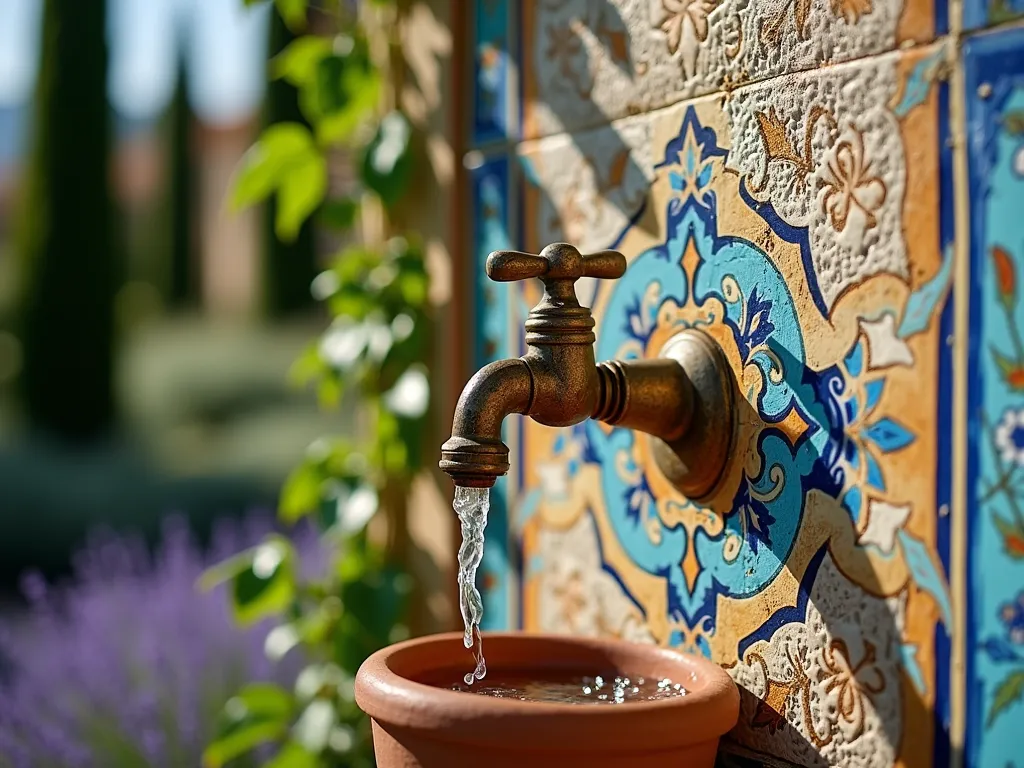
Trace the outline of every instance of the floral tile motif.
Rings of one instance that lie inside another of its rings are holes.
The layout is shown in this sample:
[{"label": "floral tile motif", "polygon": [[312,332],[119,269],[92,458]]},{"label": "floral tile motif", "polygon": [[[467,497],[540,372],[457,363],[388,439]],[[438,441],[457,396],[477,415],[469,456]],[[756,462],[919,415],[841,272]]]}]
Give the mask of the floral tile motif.
[{"label": "floral tile motif", "polygon": [[[802,613],[777,629],[770,640],[751,645],[732,672],[740,686],[753,694],[742,699],[741,731],[733,736],[744,742],[757,742],[759,732],[773,733],[772,754],[798,765],[856,765],[882,768],[893,765],[902,735],[904,714],[899,693],[901,670],[900,638],[905,626],[905,604],[900,597],[887,601],[870,595],[841,574],[830,559],[824,559]],[[850,615],[858,616],[855,625],[849,622]]]},{"label": "floral tile motif", "polygon": [[1024,516],[1019,469],[1024,465],[1024,351],[1021,339],[1024,316],[1021,281],[1024,277],[1024,228],[1020,216],[1020,202],[1024,197],[1024,30],[1018,29],[971,38],[964,48],[968,97],[967,114],[972,137],[969,156],[971,215],[971,316],[969,430],[976,437],[969,446],[968,469],[969,527],[968,538],[967,765],[972,766],[1006,765],[1019,758],[1019,726],[1024,716]]},{"label": "floral tile motif", "polygon": [[934,0],[604,0],[539,0],[522,4],[524,103],[524,136],[535,137],[584,128],[720,90],[731,91],[743,84],[892,51],[905,42],[928,42],[935,36]]},{"label": "floral tile motif", "polygon": [[[940,207],[940,86],[934,77],[939,45],[736,88],[727,100],[710,96],[584,132],[542,139],[520,151],[527,178],[524,245],[532,249],[566,237],[589,249],[617,247],[630,265],[623,279],[589,285],[582,298],[595,308],[598,359],[654,357],[679,330],[698,327],[717,339],[733,367],[742,408],[740,444],[720,493],[701,507],[676,493],[651,459],[647,438],[589,421],[562,431],[514,419],[523,463],[514,515],[523,550],[523,616],[526,629],[635,636],[708,655],[730,670],[746,692],[737,738],[745,747],[804,765],[930,765],[935,734],[933,711],[945,691],[939,678],[953,613],[940,546],[940,507],[948,492],[937,468],[936,448],[950,390],[939,379],[948,351],[943,332],[952,268],[935,213]],[[512,304],[526,307],[538,298],[535,285],[523,285]]]}]

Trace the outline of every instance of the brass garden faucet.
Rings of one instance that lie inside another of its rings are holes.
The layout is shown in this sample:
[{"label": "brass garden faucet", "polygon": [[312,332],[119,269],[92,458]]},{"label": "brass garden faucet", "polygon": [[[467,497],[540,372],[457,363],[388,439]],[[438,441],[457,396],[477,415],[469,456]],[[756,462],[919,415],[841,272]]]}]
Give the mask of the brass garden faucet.
[{"label": "brass garden faucet", "polygon": [[589,308],[579,305],[574,282],[581,277],[616,279],[626,271],[626,257],[612,250],[583,256],[571,244],[550,244],[538,256],[509,250],[490,253],[485,268],[490,279],[504,282],[540,277],[546,291],[525,323],[528,352],[521,358],[496,361],[480,369],[466,385],[456,407],[451,438],[443,444],[440,466],[458,486],[488,488],[509,469],[508,449],[501,440],[501,425],[507,414],[524,414],[549,427],[571,426],[589,418],[650,434],[653,453],[665,476],[689,498],[699,501],[713,495],[724,473],[735,437],[734,381],[723,352],[710,336],[698,330],[684,329],[665,345],[660,358],[596,363],[594,349],[594,321]]}]

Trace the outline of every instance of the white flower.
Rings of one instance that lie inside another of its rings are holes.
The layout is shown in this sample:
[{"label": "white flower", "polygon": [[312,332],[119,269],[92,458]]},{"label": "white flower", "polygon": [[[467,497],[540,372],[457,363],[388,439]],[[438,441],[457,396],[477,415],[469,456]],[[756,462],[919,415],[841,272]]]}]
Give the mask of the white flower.
[{"label": "white flower", "polygon": [[995,442],[1003,462],[1024,466],[1024,409],[1008,409],[1004,414],[995,431]]}]

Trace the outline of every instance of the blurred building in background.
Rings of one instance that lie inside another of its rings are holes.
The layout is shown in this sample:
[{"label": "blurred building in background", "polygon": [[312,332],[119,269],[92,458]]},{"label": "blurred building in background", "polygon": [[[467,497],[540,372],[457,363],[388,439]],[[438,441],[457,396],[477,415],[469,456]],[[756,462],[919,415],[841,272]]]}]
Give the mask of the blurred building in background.
[{"label": "blurred building in background", "polygon": [[[0,486],[0,580],[7,586],[26,564],[62,570],[69,550],[96,524],[156,531],[158,517],[170,511],[184,512],[202,530],[213,517],[274,505],[279,483],[315,437],[344,428],[344,417],[321,414],[312,395],[290,389],[285,378],[290,364],[323,325],[308,291],[317,253],[311,236],[288,248],[275,240],[260,211],[230,212],[226,199],[239,159],[256,138],[265,119],[268,47],[275,18],[267,4],[247,8],[238,0],[107,0],[108,94],[113,132],[110,173],[120,267],[115,305],[118,339],[116,359],[117,423],[113,438],[81,450],[38,435],[27,421],[15,385],[24,362],[14,317],[21,284],[16,242],[25,193],[40,54],[43,1],[1,0],[0,27]],[[278,302],[272,293],[285,282],[293,270],[291,295]]]}]

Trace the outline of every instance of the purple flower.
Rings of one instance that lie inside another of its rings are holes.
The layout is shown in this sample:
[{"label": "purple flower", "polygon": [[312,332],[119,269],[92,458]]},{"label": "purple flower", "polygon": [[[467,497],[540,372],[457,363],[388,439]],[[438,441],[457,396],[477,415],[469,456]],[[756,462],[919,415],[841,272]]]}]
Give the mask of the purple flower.
[{"label": "purple flower", "polygon": [[[54,587],[36,575],[26,575],[22,588],[30,607],[21,615],[5,616],[0,631],[0,752],[20,768],[56,765],[87,768],[116,768],[122,765],[163,767],[198,766],[224,702],[241,686],[252,681],[274,681],[289,688],[302,661],[294,655],[275,665],[268,661],[262,649],[269,622],[244,630],[235,626],[224,588],[204,594],[197,591],[195,582],[206,567],[255,544],[273,528],[270,516],[256,516],[240,523],[223,521],[216,529],[207,553],[201,551],[180,519],[167,521],[159,550],[151,556],[140,539],[97,535],[76,557],[72,582]],[[325,553],[311,530],[301,532],[294,541],[306,566],[323,567]]]}]

